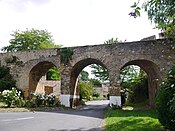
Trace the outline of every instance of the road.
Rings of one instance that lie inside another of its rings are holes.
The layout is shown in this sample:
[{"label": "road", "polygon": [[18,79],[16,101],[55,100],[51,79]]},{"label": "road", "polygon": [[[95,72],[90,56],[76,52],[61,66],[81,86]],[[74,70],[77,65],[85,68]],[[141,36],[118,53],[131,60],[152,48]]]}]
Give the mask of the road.
[{"label": "road", "polygon": [[83,109],[77,110],[72,110],[74,109],[68,110],[63,110],[52,112],[28,112],[8,113],[0,113],[0,131],[103,131],[104,129],[104,109],[107,105],[109,101],[95,101],[91,102],[86,102],[87,106],[83,107]]}]

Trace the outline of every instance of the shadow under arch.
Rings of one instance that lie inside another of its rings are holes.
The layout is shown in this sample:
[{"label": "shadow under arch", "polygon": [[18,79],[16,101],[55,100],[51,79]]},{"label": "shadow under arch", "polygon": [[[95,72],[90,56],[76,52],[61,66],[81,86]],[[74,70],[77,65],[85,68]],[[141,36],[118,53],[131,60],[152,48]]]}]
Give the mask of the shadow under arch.
[{"label": "shadow under arch", "polygon": [[148,89],[149,101],[149,105],[151,108],[155,108],[155,98],[157,94],[159,87],[160,77],[159,68],[154,62],[147,60],[141,60],[137,59],[139,60],[134,60],[130,61],[123,65],[124,66],[120,69],[122,69],[127,66],[134,65],[138,66],[147,73],[148,77]]},{"label": "shadow under arch", "polygon": [[78,77],[82,70],[87,66],[92,64],[96,64],[100,65],[105,68],[107,69],[107,67],[99,60],[91,58],[89,58],[81,60],[74,65],[71,71],[70,80],[71,85],[70,86],[70,96],[71,94],[70,102],[70,106],[72,107],[76,106],[75,107],[79,105],[79,90],[77,89],[78,87]]},{"label": "shadow under arch", "polygon": [[42,77],[43,76],[45,76],[48,70],[53,67],[55,66],[57,65],[55,65],[51,62],[47,61],[43,61],[41,62],[40,62],[34,66],[33,67],[30,71],[29,74],[29,93],[31,92],[35,92],[37,86],[39,81]]}]

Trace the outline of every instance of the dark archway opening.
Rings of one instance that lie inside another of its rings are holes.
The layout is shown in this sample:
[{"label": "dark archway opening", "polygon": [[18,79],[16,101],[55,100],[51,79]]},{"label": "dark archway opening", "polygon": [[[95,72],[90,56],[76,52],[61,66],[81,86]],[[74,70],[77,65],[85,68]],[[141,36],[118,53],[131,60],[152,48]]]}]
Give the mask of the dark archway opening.
[{"label": "dark archway opening", "polygon": [[[137,96],[134,97],[137,97],[133,101],[137,102],[141,102],[145,100],[148,96],[148,104],[150,108],[154,108],[155,106],[155,98],[157,94],[159,82],[159,78],[158,67],[153,62],[146,60],[135,60],[127,63],[122,67],[121,71],[122,71],[130,67],[134,67],[137,73],[139,73],[135,80],[140,80],[136,82],[138,82],[138,84],[134,85],[137,87],[132,87],[133,89],[135,88],[135,94],[137,91]],[[139,86],[141,86],[141,89],[139,89]],[[143,83],[139,83],[140,82],[142,82]],[[141,75],[143,76],[138,76]],[[121,85],[122,87],[122,82]],[[125,86],[127,86],[126,84]],[[122,102],[124,102],[123,100]],[[139,67],[141,68],[138,68]],[[145,75],[146,74],[148,75]]]},{"label": "dark archway opening", "polygon": [[[80,77],[81,77],[80,75],[84,68],[90,65],[97,64],[95,65],[100,65],[102,67],[106,68],[104,64],[98,60],[90,58],[87,59],[83,60],[82,60],[77,63],[76,63],[71,72],[71,84],[70,95],[71,93],[70,103],[71,107],[75,107],[79,105],[80,105],[80,98],[81,100],[82,96],[80,96],[80,89],[81,83],[84,83],[83,87],[84,86],[86,86],[86,82],[88,85],[88,82],[93,82],[89,80],[87,81],[81,81],[80,83]],[[93,86],[94,88],[94,85]]]}]

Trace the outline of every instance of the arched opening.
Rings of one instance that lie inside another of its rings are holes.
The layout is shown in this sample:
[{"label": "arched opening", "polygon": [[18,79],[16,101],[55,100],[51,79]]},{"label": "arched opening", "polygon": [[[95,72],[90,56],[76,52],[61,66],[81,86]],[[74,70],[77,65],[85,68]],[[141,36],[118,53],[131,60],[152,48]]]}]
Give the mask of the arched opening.
[{"label": "arched opening", "polygon": [[[80,104],[80,91],[79,87],[80,77],[79,77],[84,68],[91,65],[96,64],[94,65],[99,65],[107,70],[105,65],[100,61],[95,59],[90,58],[82,60],[77,63],[76,63],[72,69],[71,73],[71,77],[70,81],[71,85],[70,88],[71,86],[70,93],[71,94],[70,105],[71,107],[75,107]],[[94,88],[94,85],[93,86]]]},{"label": "arched opening", "polygon": [[[133,70],[135,70],[138,76],[134,76],[138,78],[141,76],[138,75],[143,75],[142,77],[145,77],[143,82],[144,82],[145,86],[147,86],[147,90],[141,90],[144,91],[139,93],[142,93],[137,96],[142,95],[144,96],[142,97],[146,96],[144,97],[148,96],[149,101],[148,103],[151,108],[154,108],[155,106],[155,98],[158,90],[159,80],[159,74],[157,65],[150,61],[146,60],[135,60],[131,61],[127,63],[122,67],[121,71],[125,70],[126,71],[125,69],[130,68],[136,68]],[[141,98],[136,98],[139,99],[140,99],[141,102]],[[142,86],[140,85],[135,85],[138,86]],[[138,101],[139,103],[139,100],[135,100]],[[143,76],[145,75],[146,73],[146,76]],[[122,87],[122,82],[121,85]],[[132,73],[131,71],[130,73]],[[127,79],[126,77],[125,79]],[[137,86],[136,88],[138,88]]]},{"label": "arched opening", "polygon": [[60,75],[59,71],[56,66],[53,63],[45,61],[39,63],[32,68],[29,74],[29,93],[32,92],[41,94],[45,94],[47,95],[51,94],[55,95],[59,97],[60,93],[60,84],[61,86],[60,79]]}]

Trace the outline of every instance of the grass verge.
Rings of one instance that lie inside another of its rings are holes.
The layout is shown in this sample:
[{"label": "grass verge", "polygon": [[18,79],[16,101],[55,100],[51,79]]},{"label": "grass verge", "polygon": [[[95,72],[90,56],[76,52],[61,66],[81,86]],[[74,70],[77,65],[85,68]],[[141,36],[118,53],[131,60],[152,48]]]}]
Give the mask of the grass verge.
[{"label": "grass verge", "polygon": [[106,131],[164,131],[163,127],[159,122],[157,118],[157,114],[156,111],[150,110],[117,110],[107,109],[105,112],[105,123]]}]

